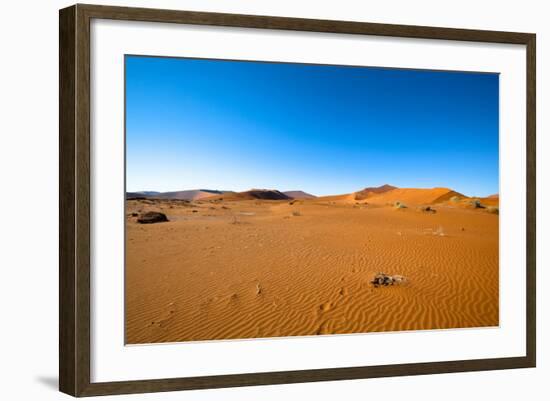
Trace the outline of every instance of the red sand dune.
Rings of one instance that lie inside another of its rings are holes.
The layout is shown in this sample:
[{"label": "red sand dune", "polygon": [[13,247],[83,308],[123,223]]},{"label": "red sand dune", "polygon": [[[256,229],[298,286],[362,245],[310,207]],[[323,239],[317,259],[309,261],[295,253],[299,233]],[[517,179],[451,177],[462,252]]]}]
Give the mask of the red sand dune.
[{"label": "red sand dune", "polygon": [[384,193],[398,188],[393,186],[386,184],[383,185],[378,187],[368,187],[363,189],[363,190],[355,192],[355,199],[358,200],[362,200],[374,195]]}]

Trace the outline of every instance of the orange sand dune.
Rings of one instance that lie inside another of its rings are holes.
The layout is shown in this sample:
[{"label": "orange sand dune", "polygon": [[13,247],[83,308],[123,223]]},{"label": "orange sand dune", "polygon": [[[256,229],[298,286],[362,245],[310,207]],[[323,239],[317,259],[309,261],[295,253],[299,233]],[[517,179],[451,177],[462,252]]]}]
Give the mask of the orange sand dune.
[{"label": "orange sand dune", "polygon": [[340,201],[353,202],[355,201],[355,197],[353,193],[352,194],[334,195],[322,196],[318,197],[315,199],[316,201],[331,202]]},{"label": "orange sand dune", "polygon": [[482,204],[486,206],[499,206],[499,196],[497,195],[492,195],[492,196],[481,198],[479,198]]},{"label": "orange sand dune", "polygon": [[451,190],[443,194],[442,194],[442,195],[431,202],[435,204],[449,201],[452,199],[462,199],[466,197],[462,194],[452,190]]},{"label": "orange sand dune", "polygon": [[456,196],[452,196],[442,200],[438,201],[444,203],[447,205],[452,207],[467,208],[472,209],[476,202],[479,202],[480,206],[480,209],[494,208],[498,209],[499,203],[499,196],[481,197],[482,198],[474,197]]},{"label": "orange sand dune", "polygon": [[407,204],[416,205],[431,204],[447,200],[456,195],[464,196],[447,188],[434,188],[430,189],[408,188],[398,188],[378,194],[367,197],[367,201],[371,203],[385,204],[394,203],[398,201]]},{"label": "orange sand dune", "polygon": [[[127,201],[126,272],[126,343],[143,343],[311,335],[495,326],[499,324],[498,215],[444,204],[435,206],[437,213],[425,213],[413,208],[398,210],[392,207],[380,205],[371,206],[370,201],[424,203],[445,195],[450,190],[439,188],[430,190],[394,190],[374,196],[366,203],[326,202],[316,199],[293,202],[252,200],[186,202],[138,200]],[[379,272],[406,276],[406,283],[389,287],[374,288],[369,281]],[[140,226],[132,214],[150,210],[165,212],[170,222]]]}]

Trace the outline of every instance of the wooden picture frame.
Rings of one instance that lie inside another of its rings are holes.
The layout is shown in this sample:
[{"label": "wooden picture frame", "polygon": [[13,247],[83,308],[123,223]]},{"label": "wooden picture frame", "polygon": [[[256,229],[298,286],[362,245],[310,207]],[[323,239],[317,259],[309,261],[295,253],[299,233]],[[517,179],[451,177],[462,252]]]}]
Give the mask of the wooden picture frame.
[{"label": "wooden picture frame", "polygon": [[[536,118],[535,103],[536,34],[337,21],[164,10],[87,5],[78,4],[61,10],[59,15],[60,97],[59,109],[60,137],[59,214],[60,218],[59,361],[59,391],[75,396],[85,396],[166,391],[354,379],[534,367],[536,360],[536,294],[535,247],[536,233],[535,122]],[[514,357],[359,367],[353,367],[212,376],[92,383],[90,379],[91,354],[90,349],[90,163],[90,21],[95,18],[102,19],[173,23],[234,27],[400,37],[513,44],[526,45],[527,150],[526,283],[526,357]]]}]

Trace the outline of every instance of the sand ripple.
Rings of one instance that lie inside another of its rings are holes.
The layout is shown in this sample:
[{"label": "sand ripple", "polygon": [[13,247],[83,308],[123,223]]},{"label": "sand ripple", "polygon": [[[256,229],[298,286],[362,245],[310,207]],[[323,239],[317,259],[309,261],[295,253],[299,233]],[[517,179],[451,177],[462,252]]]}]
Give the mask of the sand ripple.
[{"label": "sand ripple", "polygon": [[[208,211],[209,218],[175,219],[171,222],[144,227],[129,221],[127,237],[126,310],[127,343],[134,343],[267,337],[494,326],[499,324],[498,296],[498,216],[468,210],[440,209],[437,214],[428,215],[409,210],[403,213],[389,208],[355,209],[349,206],[327,208],[314,202],[299,205],[300,215],[292,215],[293,207],[285,203],[246,203],[241,209],[255,214],[239,215],[240,222],[231,217],[239,205],[234,203],[229,210]],[[377,272],[405,275],[407,283],[391,287],[374,288],[368,283]]]}]

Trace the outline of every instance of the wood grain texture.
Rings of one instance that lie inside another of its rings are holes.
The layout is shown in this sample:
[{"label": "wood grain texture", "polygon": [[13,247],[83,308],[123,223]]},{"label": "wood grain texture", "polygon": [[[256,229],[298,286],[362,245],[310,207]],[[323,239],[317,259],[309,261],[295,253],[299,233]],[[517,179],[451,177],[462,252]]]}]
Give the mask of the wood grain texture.
[{"label": "wood grain texture", "polygon": [[527,44],[527,74],[526,78],[527,98],[527,173],[526,181],[527,185],[526,203],[527,207],[526,236],[526,292],[527,296],[526,303],[526,357],[532,367],[536,367],[536,37],[534,34],[529,37]]},{"label": "wood grain texture", "polygon": [[[59,108],[60,137],[59,141],[60,157],[60,243],[59,344],[60,362],[59,375],[60,391],[75,396],[85,396],[272,384],[354,379],[395,376],[534,367],[536,359],[536,313],[535,220],[536,216],[535,161],[536,79],[535,34],[353,22],[164,10],[88,5],[79,4],[60,11],[59,19],[60,39],[60,99]],[[527,45],[527,256],[526,264],[527,292],[526,356],[522,357],[342,368],[197,377],[98,383],[90,383],[90,109],[90,18],[252,28],[432,39],[518,44]]]},{"label": "wood grain texture", "polygon": [[386,377],[463,372],[520,368],[530,367],[525,358],[500,358],[492,359],[423,363],[342,368],[290,371],[201,377],[115,382],[95,383],[86,389],[81,396],[93,396],[111,394],[124,394],[202,389],[294,383],[360,379]]},{"label": "wood grain texture", "polygon": [[78,393],[82,392],[90,384],[90,226],[90,88],[90,21],[88,16],[79,10],[77,5],[76,22],[76,122],[76,161],[76,181],[75,185],[76,223],[76,290],[77,294],[76,305],[76,362],[77,366],[76,387]]},{"label": "wood grain texture", "polygon": [[529,40],[530,34],[524,33],[447,28],[372,23],[349,21],[341,21],[295,18],[217,13],[139,8],[87,5],[82,3],[78,8],[95,18],[106,18],[120,20],[179,23],[201,25],[286,30],[350,34],[402,37],[405,38],[418,38],[501,43],[524,44]]},{"label": "wood grain texture", "polygon": [[75,6],[61,11],[59,17],[59,91],[60,95],[59,104],[59,124],[60,128],[59,145],[60,158],[59,163],[59,360],[59,387],[61,391],[71,394],[75,394],[75,374],[76,370],[75,355],[76,349],[75,314],[76,310],[75,273],[75,185],[75,121],[76,117],[74,112],[76,99],[75,82],[75,30]]}]

